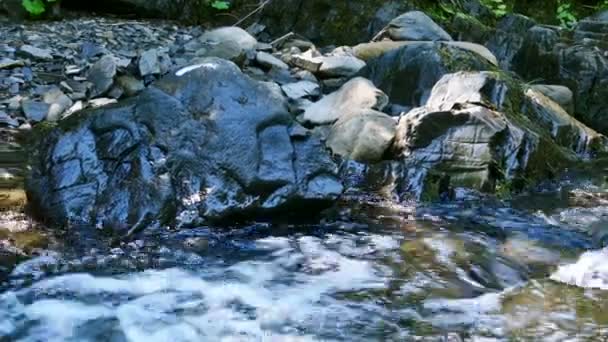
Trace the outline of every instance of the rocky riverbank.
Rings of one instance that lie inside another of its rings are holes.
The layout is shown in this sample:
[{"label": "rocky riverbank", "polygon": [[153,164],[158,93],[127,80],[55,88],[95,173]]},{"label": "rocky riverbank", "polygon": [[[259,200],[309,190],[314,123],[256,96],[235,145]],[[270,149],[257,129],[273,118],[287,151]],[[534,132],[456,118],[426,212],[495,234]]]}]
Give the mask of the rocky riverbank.
[{"label": "rocky riverbank", "polygon": [[[608,152],[602,101],[605,58],[601,41],[605,14],[600,14],[582,21],[573,34],[512,14],[476,42],[454,40],[466,37],[456,24],[444,29],[421,11],[411,11],[402,14],[351,46],[318,46],[304,35],[271,36],[262,21],[247,28],[223,27],[209,30],[179,25],[174,22],[92,18],[34,23],[2,23],[0,34],[6,38],[0,46],[0,116],[7,162],[1,166],[6,190],[9,231],[38,231],[28,227],[31,213],[55,232],[74,232],[111,241],[134,239],[148,227],[180,228],[292,217],[314,217],[334,204],[346,193],[392,200],[457,200],[464,189],[508,196],[553,178],[566,168]],[[27,174],[28,215],[23,216],[25,195],[20,185]],[[542,79],[559,84],[528,84],[537,72],[547,76]],[[37,248],[49,244],[44,230],[33,239]],[[547,56],[556,68],[528,66]],[[27,135],[26,146],[15,138]]]}]

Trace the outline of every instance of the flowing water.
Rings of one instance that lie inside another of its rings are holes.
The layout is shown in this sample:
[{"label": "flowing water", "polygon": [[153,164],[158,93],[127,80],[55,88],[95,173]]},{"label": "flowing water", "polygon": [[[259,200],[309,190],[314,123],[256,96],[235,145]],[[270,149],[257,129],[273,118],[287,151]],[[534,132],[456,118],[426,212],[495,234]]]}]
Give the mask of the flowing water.
[{"label": "flowing water", "polygon": [[558,187],[532,195],[519,197],[508,203],[461,194],[461,200],[447,204],[410,206],[356,197],[326,215],[321,224],[258,224],[238,229],[202,228],[177,232],[150,230],[145,238],[114,249],[86,248],[49,253],[17,265],[4,283],[0,297],[0,341],[364,341],[383,340],[406,341],[608,341],[608,251],[601,251],[603,237],[608,230],[608,188],[602,176],[563,180]]}]

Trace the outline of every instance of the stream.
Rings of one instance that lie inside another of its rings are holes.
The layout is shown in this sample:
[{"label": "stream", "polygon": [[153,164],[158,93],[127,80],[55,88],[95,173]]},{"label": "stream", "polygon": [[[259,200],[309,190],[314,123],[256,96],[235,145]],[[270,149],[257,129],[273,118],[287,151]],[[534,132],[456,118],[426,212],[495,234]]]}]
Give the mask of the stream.
[{"label": "stream", "polygon": [[[523,195],[506,202],[462,193],[456,202],[428,205],[406,205],[355,196],[347,198],[319,223],[254,224],[239,229],[208,227],[172,232],[160,229],[148,231],[145,237],[118,248],[106,250],[96,248],[50,252],[17,265],[3,285],[0,295],[0,341],[355,341],[385,340],[462,341],[599,341],[608,336],[608,286],[606,252],[601,251],[603,233],[608,232],[608,188],[600,167],[593,168],[596,176],[577,173],[533,195]],[[590,278],[583,274],[594,265],[600,271]],[[597,288],[592,290],[566,284],[569,283]]]}]

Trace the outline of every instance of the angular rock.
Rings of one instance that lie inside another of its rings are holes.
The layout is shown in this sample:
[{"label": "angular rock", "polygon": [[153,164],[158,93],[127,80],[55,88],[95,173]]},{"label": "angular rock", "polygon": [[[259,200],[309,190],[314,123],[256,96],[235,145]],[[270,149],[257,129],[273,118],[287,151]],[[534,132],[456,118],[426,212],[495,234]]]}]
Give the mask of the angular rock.
[{"label": "angular rock", "polygon": [[321,95],[321,90],[318,84],[314,82],[310,81],[303,80],[298,82],[293,83],[289,83],[281,86],[283,91],[289,99],[295,100],[300,99],[306,97],[317,97]]},{"label": "angular rock", "polygon": [[116,104],[76,113],[58,123],[58,127],[41,136],[32,159],[32,171],[28,178],[27,189],[33,204],[39,207],[43,215],[56,223],[77,222],[105,227],[122,234],[147,225],[156,220],[179,225],[194,225],[208,221],[261,216],[277,211],[288,212],[294,204],[306,209],[305,216],[331,203],[342,193],[342,185],[337,176],[337,167],[319,140],[310,135],[290,136],[290,126],[294,123],[279,87],[273,84],[255,81],[244,75],[235,64],[224,60],[212,58],[169,74],[135,97]]},{"label": "angular rock", "polygon": [[116,73],[117,69],[114,57],[110,55],[105,55],[94,64],[89,71],[87,78],[87,80],[93,84],[93,88],[91,92],[92,97],[96,97],[102,95],[108,91],[112,87]]},{"label": "angular rock", "polygon": [[159,57],[158,53],[156,49],[149,49],[142,53],[140,57],[138,66],[140,74],[143,77],[150,75],[161,74],[161,68],[159,62]]},{"label": "angular rock", "polygon": [[335,153],[345,158],[365,163],[372,163],[381,161],[395,138],[396,128],[396,123],[395,119],[383,113],[372,110],[364,110],[360,112],[341,117],[332,127],[327,138],[326,145]]},{"label": "angular rock", "polygon": [[523,97],[521,85],[490,72],[458,73],[445,75],[434,88],[426,106],[415,109],[400,118],[394,147],[402,156],[405,170],[403,187],[424,197],[435,198],[451,187],[464,187],[493,192],[498,183],[508,184],[513,189],[551,176],[554,172],[585,155],[605,151],[608,147],[608,140],[569,116],[561,107],[538,92],[530,90]]},{"label": "angular rock", "polygon": [[319,101],[313,104],[305,110],[301,120],[306,123],[314,125],[323,125],[333,123],[343,116],[346,116],[352,113],[358,113],[363,110],[368,109],[382,110],[388,103],[388,97],[368,80],[360,77],[356,77],[345,84],[337,91],[324,97]]},{"label": "angular rock", "polygon": [[355,57],[351,56],[329,56],[325,57],[319,57],[320,62],[321,60],[321,65],[318,72],[321,76],[330,77],[349,77],[354,75],[366,66],[365,62]]},{"label": "angular rock", "polygon": [[49,112],[50,106],[49,104],[42,102],[30,100],[24,100],[21,104],[23,112],[26,118],[31,121],[35,122],[39,122],[44,120],[47,116]]},{"label": "angular rock", "polygon": [[452,37],[429,17],[424,13],[420,11],[410,11],[399,16],[391,21],[382,31],[377,38],[382,38],[382,36],[386,36],[395,41],[451,41]]},{"label": "angular rock", "polygon": [[32,46],[27,44],[21,46],[17,51],[17,55],[26,58],[42,61],[49,61],[53,60],[52,51],[47,49],[43,49]]},{"label": "angular rock", "polygon": [[535,25],[534,20],[519,14],[508,14],[497,24],[496,32],[491,38],[486,45],[494,54],[498,59],[501,67],[507,70],[511,70],[511,64],[513,59],[524,43],[526,35],[528,30]]}]

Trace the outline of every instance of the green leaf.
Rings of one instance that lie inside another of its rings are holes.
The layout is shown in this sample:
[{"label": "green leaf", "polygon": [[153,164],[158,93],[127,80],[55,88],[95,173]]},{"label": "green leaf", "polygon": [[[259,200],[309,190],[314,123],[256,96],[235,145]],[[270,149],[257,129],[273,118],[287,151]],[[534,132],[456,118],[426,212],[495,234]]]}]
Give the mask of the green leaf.
[{"label": "green leaf", "polygon": [[230,5],[228,1],[213,1],[210,6],[218,10],[228,10],[230,7]]},{"label": "green leaf", "polygon": [[22,4],[25,9],[32,15],[37,16],[43,14],[45,11],[45,5],[43,1],[41,0],[22,0]]}]

